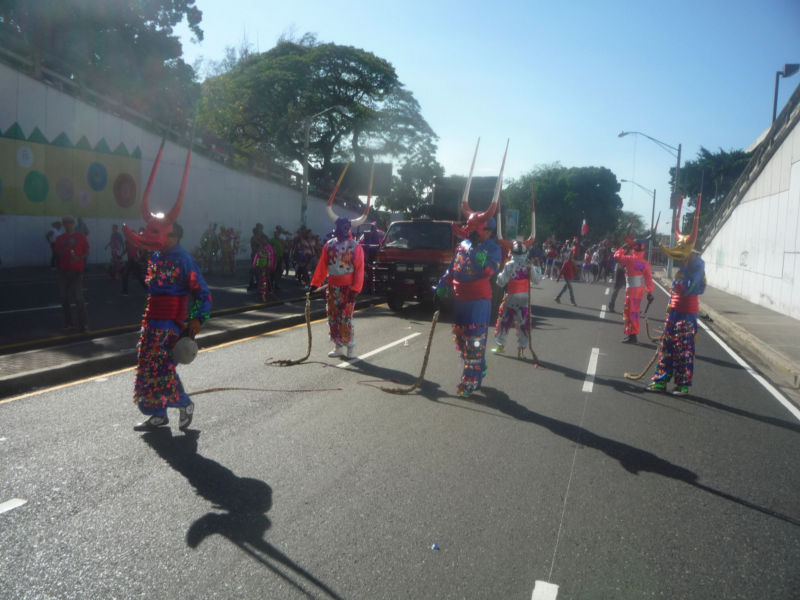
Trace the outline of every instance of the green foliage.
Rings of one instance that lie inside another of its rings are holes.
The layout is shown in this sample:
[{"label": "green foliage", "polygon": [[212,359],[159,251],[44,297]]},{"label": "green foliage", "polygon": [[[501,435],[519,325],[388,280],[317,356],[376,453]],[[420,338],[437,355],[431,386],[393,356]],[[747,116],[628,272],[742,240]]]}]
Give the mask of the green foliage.
[{"label": "green foliage", "polygon": [[1,0],[0,5],[0,33],[4,44],[33,57],[36,74],[44,67],[162,122],[182,127],[193,112],[193,105],[199,89],[194,72],[181,58],[182,49],[178,36],[174,35],[173,27],[185,18],[195,36],[202,41],[203,33],[199,26],[203,13],[194,6],[194,0]]},{"label": "green foliage", "polygon": [[[411,93],[402,86],[392,65],[387,61],[361,49],[333,44],[320,44],[311,36],[306,35],[298,42],[283,40],[267,52],[259,54],[247,53],[232,68],[206,80],[198,118],[199,125],[206,134],[229,140],[239,149],[258,152],[286,165],[303,161],[307,131],[310,179],[321,178],[335,179],[338,174],[331,172],[331,163],[341,160],[353,160],[357,162],[390,161],[408,166],[411,170],[420,165],[420,157],[435,157],[435,134],[421,115],[419,106]],[[407,176],[403,182],[412,189],[419,185],[415,176]],[[339,106],[343,110],[328,110]]]},{"label": "green foliage", "polygon": [[617,192],[620,188],[615,175],[605,167],[579,167],[567,168],[555,164],[537,168],[516,180],[511,181],[504,189],[502,199],[504,209],[513,208],[519,210],[519,233],[526,238],[530,231],[531,183],[534,187],[537,231],[536,236],[540,242],[553,235],[558,240],[570,239],[579,233],[584,217],[590,228],[588,236],[589,240],[598,241],[613,234],[617,229],[621,216],[622,202]]},{"label": "green foliage", "polygon": [[712,153],[702,146],[695,161],[688,161],[680,170],[681,191],[688,196],[684,203],[682,230],[688,233],[694,213],[686,211],[686,207],[695,207],[697,195],[702,193],[702,203],[699,227],[699,234],[701,238],[707,225],[713,218],[736,181],[745,169],[751,157],[751,153],[740,150],[725,151],[721,149],[716,153]]}]

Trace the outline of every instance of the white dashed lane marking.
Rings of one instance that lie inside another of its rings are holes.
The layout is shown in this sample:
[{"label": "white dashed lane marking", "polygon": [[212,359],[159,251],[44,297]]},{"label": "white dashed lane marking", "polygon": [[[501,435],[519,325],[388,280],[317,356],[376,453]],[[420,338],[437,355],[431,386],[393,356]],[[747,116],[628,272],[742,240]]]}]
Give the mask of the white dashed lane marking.
[{"label": "white dashed lane marking", "polygon": [[7,512],[23,505],[27,503],[27,500],[15,498],[2,503],[0,503],[0,514]]}]

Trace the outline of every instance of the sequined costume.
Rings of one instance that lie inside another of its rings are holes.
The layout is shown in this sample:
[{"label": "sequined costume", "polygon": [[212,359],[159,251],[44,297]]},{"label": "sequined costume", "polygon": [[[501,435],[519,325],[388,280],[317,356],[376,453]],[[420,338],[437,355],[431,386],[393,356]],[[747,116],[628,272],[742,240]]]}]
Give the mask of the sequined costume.
[{"label": "sequined costume", "polygon": [[485,354],[491,307],[492,293],[490,279],[497,272],[501,258],[500,246],[491,238],[483,242],[474,244],[468,239],[463,240],[458,246],[448,269],[439,282],[439,289],[450,288],[454,295],[453,332],[456,347],[460,353],[463,364],[462,374],[458,389],[459,395],[467,395],[480,388],[486,369]]},{"label": "sequined costume", "polygon": [[615,252],[614,259],[625,268],[626,282],[626,289],[623,316],[625,336],[637,336],[641,326],[641,301],[645,294],[652,294],[654,286],[649,262],[644,258],[643,252],[634,250],[632,254],[627,254],[627,248],[623,246]]},{"label": "sequined costume", "polygon": [[672,286],[670,302],[656,370],[652,380],[666,384],[672,377],[676,386],[690,386],[692,382],[699,301],[698,296],[704,292],[706,286],[704,261],[696,255],[688,266],[683,265],[677,270]]},{"label": "sequined costume", "polygon": [[327,313],[330,331],[330,338],[335,344],[337,348],[354,346],[354,336],[352,320],[357,294],[361,292],[364,276],[364,253],[362,248],[349,232],[349,220],[347,220],[347,235],[344,239],[332,238],[325,243],[311,282],[311,287],[318,287],[328,280],[327,299]]},{"label": "sequined costume", "polygon": [[171,355],[171,350],[189,320],[197,318],[203,323],[210,317],[211,295],[200,270],[194,260],[179,244],[168,251],[156,251],[150,259],[146,278],[149,294],[138,344],[138,361],[134,389],[134,400],[142,414],[165,416],[167,407],[181,407],[190,404],[190,399],[184,390],[176,371],[176,364]]},{"label": "sequined costume", "polygon": [[530,331],[530,308],[528,304],[528,295],[532,265],[526,254],[517,254],[511,253],[511,259],[505,265],[496,280],[499,287],[508,287],[499,308],[494,334],[497,349],[501,352],[505,344],[506,337],[511,328],[517,328],[518,352],[522,352],[528,347]]},{"label": "sequined costume", "polygon": [[260,299],[265,302],[270,292],[270,285],[272,274],[275,268],[275,254],[272,246],[268,243],[262,241],[254,255],[252,263],[253,274]]}]

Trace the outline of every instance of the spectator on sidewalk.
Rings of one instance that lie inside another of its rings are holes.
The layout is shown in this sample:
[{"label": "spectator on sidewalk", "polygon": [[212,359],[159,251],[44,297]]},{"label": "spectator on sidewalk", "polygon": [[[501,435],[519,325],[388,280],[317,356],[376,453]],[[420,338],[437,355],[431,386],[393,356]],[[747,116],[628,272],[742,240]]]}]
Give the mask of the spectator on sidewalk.
[{"label": "spectator on sidewalk", "polygon": [[124,240],[122,234],[119,232],[117,224],[113,224],[109,241],[104,249],[111,249],[111,259],[108,270],[110,276],[115,282],[119,277],[123,263],[122,258],[125,252]]},{"label": "spectator on sidewalk", "polygon": [[51,227],[46,234],[45,237],[51,249],[51,255],[50,266],[52,270],[56,270],[58,263],[58,256],[55,250],[55,240],[62,232],[61,221],[54,221],[51,225]]},{"label": "spectator on sidewalk", "polygon": [[55,250],[59,260],[59,289],[64,319],[64,330],[71,330],[73,325],[72,303],[76,305],[76,318],[80,332],[86,332],[88,328],[88,314],[83,293],[83,275],[85,261],[89,254],[89,244],[85,234],[75,231],[75,219],[70,216],[66,216],[61,219],[66,231],[55,239]]},{"label": "spectator on sidewalk", "polygon": [[272,272],[272,279],[271,283],[272,289],[276,291],[280,289],[279,285],[284,269],[284,265],[287,261],[285,243],[282,237],[282,228],[279,226],[275,226],[274,235],[269,241],[274,253],[275,267]]},{"label": "spectator on sidewalk", "polygon": [[[126,240],[126,248],[127,260],[121,272],[122,286],[122,295],[128,295],[128,285],[129,277],[132,273],[146,292],[148,288],[145,281],[146,267],[149,256],[149,252],[132,244]],[[138,230],[140,234],[144,232],[143,227]]]}]

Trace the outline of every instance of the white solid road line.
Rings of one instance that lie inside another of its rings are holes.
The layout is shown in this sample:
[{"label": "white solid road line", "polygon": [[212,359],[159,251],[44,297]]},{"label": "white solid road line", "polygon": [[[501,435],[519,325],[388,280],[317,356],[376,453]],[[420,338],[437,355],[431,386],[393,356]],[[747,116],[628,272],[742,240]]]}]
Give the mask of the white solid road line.
[{"label": "white solid road line", "polygon": [[0,503],[0,514],[7,512],[14,509],[27,503],[27,500],[15,498],[5,502]]},{"label": "white solid road line", "polygon": [[392,347],[403,343],[421,334],[419,331],[410,335],[383,346],[345,362],[336,365],[337,368],[345,368],[352,364],[360,361]]},{"label": "white solid road line", "polygon": [[536,580],[532,595],[532,600],[555,600],[557,597],[558,589],[558,585],[540,580]]},{"label": "white solid road line", "polygon": [[601,308],[599,316],[602,319],[606,318],[605,317],[607,308],[606,305],[601,305]]},{"label": "white solid road line", "polygon": [[597,366],[597,362],[599,354],[599,348],[596,347],[592,349],[587,370],[587,375],[582,388],[582,392],[586,392],[591,393],[593,389],[593,384]]}]

